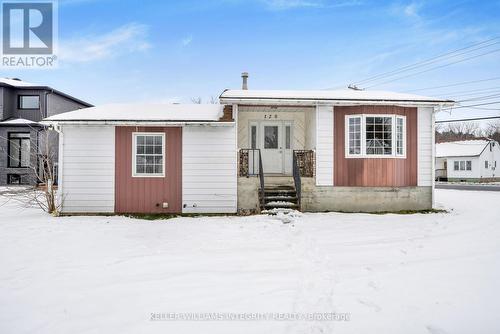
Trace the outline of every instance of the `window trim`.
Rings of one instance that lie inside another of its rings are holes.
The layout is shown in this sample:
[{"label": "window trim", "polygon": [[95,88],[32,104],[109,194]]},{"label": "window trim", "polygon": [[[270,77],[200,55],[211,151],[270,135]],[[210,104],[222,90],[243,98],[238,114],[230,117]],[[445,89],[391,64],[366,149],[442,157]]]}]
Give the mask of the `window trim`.
[{"label": "window trim", "polygon": [[[380,158],[403,159],[407,159],[407,123],[405,115],[391,114],[351,114],[349,115],[345,115],[344,130],[344,138],[345,158]],[[374,154],[366,154],[366,117],[388,117],[392,118],[391,127],[391,144],[392,154],[388,155]],[[352,118],[361,118],[361,150],[359,154],[353,154],[349,153],[349,120]],[[396,123],[398,118],[403,119],[403,154],[397,154],[396,149],[397,148],[396,143],[397,139],[396,132]]]},{"label": "window trim", "polygon": [[[472,170],[472,160],[453,160],[454,162],[453,167],[453,171],[458,172],[471,172]],[[470,166],[470,169],[468,169],[468,166]],[[463,168],[462,170],[462,166],[463,164]]]},{"label": "window trim", "polygon": [[[14,131],[15,132],[8,132],[7,135],[7,168],[21,168],[26,169],[31,167],[31,133],[29,132],[22,131],[18,132]],[[11,148],[10,141],[14,139],[16,139],[20,141],[19,146],[19,155],[18,160],[19,164],[16,166],[11,165]],[[22,166],[22,157],[21,146],[22,148],[21,141],[23,140],[28,140],[30,145],[29,146],[29,153],[28,151],[29,158],[29,162],[28,166]],[[21,134],[28,135],[28,138],[11,138],[12,133],[13,134]]]},{"label": "window trim", "polygon": [[472,171],[472,160],[465,160],[465,171]]},{"label": "window trim", "polygon": [[[18,97],[17,106],[19,110],[40,110],[41,106],[41,100],[40,95],[34,94],[19,94]],[[21,101],[22,97],[37,97],[38,99],[38,108],[22,108],[22,106]]]},{"label": "window trim", "polygon": [[[164,132],[133,132],[132,135],[132,177],[137,178],[161,178],[166,176],[166,168],[165,170],[166,162],[166,137]],[[161,136],[162,140],[162,172],[161,174],[157,173],[136,173],[137,139],[138,136]]]}]

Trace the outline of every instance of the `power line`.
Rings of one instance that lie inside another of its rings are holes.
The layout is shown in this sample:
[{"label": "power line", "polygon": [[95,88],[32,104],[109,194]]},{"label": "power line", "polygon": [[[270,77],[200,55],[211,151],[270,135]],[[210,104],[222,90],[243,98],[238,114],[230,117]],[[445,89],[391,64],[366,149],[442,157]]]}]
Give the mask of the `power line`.
[{"label": "power line", "polygon": [[481,120],[496,119],[500,119],[500,116],[494,116],[490,117],[485,117],[473,118],[463,119],[449,120],[435,121],[435,123],[446,123],[457,122],[474,121]]},{"label": "power line", "polygon": [[[355,82],[357,85],[380,79],[384,77],[393,76],[396,74],[406,71],[414,69],[434,63],[450,57],[452,58],[461,55],[465,54],[485,48],[499,43],[498,41],[491,43],[487,45],[482,45],[496,40],[500,37],[495,37],[490,39],[461,48],[432,57],[426,60],[421,61],[416,63],[404,66],[394,70],[378,74],[360,81]],[[483,46],[474,49],[470,49],[479,45]],[[458,51],[468,50],[463,52]]]},{"label": "power line", "polygon": [[464,58],[460,60],[445,64],[433,67],[430,68],[419,72],[413,73],[393,79],[376,84],[366,87],[366,89],[392,82],[416,75],[428,72],[437,69],[453,65],[462,62],[473,59],[490,54],[500,51],[500,49],[495,49],[482,54],[476,55],[470,57]]},{"label": "power line", "polygon": [[500,85],[499,87],[485,88],[478,89],[472,90],[466,90],[450,92],[445,93],[441,94],[437,94],[437,95],[444,96],[458,96],[456,97],[463,96],[476,95],[484,93],[491,93],[496,91],[500,91]]},{"label": "power line", "polygon": [[487,95],[483,96],[475,97],[467,99],[461,100],[457,100],[456,102],[476,101],[479,101],[486,100],[498,97],[500,97],[500,94],[498,93],[496,94]]},{"label": "power line", "polygon": [[449,110],[465,108],[472,107],[487,105],[497,104],[500,103],[500,101],[492,101],[494,102],[483,103],[470,105],[466,105],[462,106],[462,105],[455,107],[449,107],[443,109]]},{"label": "power line", "polygon": [[489,81],[500,80],[500,77],[492,77],[492,78],[476,80],[472,81],[458,82],[460,83],[450,84],[446,85],[429,87],[411,90],[406,91],[409,92],[414,92],[426,90],[436,89],[441,88],[445,88],[458,86],[463,85],[474,83],[484,82]]},{"label": "power line", "polygon": [[500,111],[500,108],[495,108],[479,107],[469,106],[468,108],[472,109],[483,110],[496,111]]}]

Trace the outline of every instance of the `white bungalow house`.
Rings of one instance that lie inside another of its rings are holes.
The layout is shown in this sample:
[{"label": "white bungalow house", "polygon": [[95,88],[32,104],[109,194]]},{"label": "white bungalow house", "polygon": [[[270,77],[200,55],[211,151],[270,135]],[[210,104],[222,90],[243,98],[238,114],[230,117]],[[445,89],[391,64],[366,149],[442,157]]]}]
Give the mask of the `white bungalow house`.
[{"label": "white bungalow house", "polygon": [[500,161],[500,148],[499,143],[493,140],[467,140],[463,141],[448,142],[436,144],[436,170],[435,174],[437,180],[459,181],[466,182],[481,182],[500,181],[500,177],[497,171],[497,166]]},{"label": "white bungalow house", "polygon": [[422,210],[432,208],[434,175],[434,113],[443,107],[453,105],[453,101],[417,95],[380,91],[340,90],[306,91],[247,90],[245,75],[243,89],[225,90],[220,96],[220,105],[155,105],[133,104],[104,105],[49,117],[44,121],[60,133],[59,180],[59,197],[62,213],[222,213],[255,212],[276,207],[291,207],[304,211],[379,211]]}]

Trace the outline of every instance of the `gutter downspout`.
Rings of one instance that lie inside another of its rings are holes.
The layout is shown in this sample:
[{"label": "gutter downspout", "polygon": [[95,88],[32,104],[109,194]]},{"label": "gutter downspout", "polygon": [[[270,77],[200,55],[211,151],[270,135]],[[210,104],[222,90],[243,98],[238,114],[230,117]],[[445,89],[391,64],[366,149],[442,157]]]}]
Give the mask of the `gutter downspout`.
[{"label": "gutter downspout", "polygon": [[64,137],[61,126],[56,124],[52,124],[49,128],[54,130],[59,134],[58,143],[58,167],[57,171],[58,177],[57,184],[58,186],[56,199],[56,207],[62,210],[63,208],[63,170],[64,164],[63,166],[64,144]]},{"label": "gutter downspout", "polygon": [[432,156],[431,161],[432,191],[431,195],[432,199],[432,208],[434,208],[435,204],[435,166],[436,152],[435,131],[435,114],[442,111],[442,104],[439,104],[437,108],[433,108],[433,111],[431,116],[432,132],[431,134],[432,138]]}]

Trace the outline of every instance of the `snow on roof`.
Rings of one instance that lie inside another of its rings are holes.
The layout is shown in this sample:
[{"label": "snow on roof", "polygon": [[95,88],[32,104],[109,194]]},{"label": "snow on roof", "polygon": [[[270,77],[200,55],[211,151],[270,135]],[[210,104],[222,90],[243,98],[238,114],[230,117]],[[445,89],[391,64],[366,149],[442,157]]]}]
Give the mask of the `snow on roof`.
[{"label": "snow on roof", "polygon": [[0,78],[0,83],[11,86],[16,87],[39,87],[43,85],[41,85],[35,84],[27,82],[21,80],[6,78]]},{"label": "snow on roof", "polygon": [[307,100],[356,100],[379,101],[393,101],[420,102],[453,103],[454,101],[424,96],[385,91],[344,89],[345,90],[312,90],[308,91],[274,90],[226,90],[219,96],[223,99],[229,99],[233,98],[242,99],[284,99]]},{"label": "snow on roof", "polygon": [[99,106],[81,109],[69,112],[58,114],[44,119],[44,121],[53,121],[57,122],[72,121],[137,121],[141,122],[154,121],[218,121],[223,113],[223,106],[216,104],[109,104]]},{"label": "snow on roof", "polygon": [[0,122],[0,125],[38,125],[40,124],[36,122],[31,120],[20,118],[11,118]]},{"label": "snow on roof", "polygon": [[485,147],[489,142],[488,140],[468,140],[464,141],[460,141],[441,143],[436,144],[436,157],[448,157],[471,156],[477,156],[481,154]]}]

